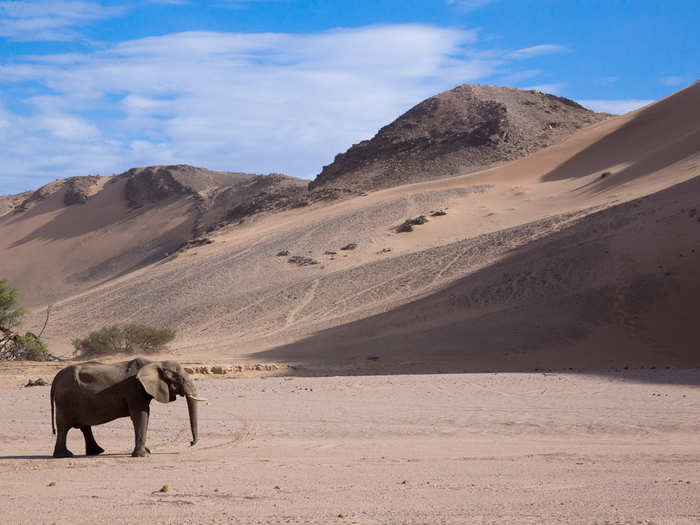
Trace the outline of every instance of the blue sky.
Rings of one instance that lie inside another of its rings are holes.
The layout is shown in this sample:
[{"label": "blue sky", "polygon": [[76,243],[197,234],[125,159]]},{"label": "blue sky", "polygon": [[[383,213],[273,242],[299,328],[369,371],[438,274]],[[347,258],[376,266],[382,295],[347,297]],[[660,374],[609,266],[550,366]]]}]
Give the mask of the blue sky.
[{"label": "blue sky", "polygon": [[700,22],[696,1],[597,0],[435,0],[431,1],[223,0],[211,2],[168,0],[136,1],[0,1],[0,196],[38,187],[57,178],[94,173],[109,175],[140,165],[187,163],[212,169],[260,173],[279,172],[312,179],[338,153],[366,138],[423,99],[462,83],[482,83],[545,91],[571,98],[597,110],[622,113],[667,95],[697,80],[700,74]]}]

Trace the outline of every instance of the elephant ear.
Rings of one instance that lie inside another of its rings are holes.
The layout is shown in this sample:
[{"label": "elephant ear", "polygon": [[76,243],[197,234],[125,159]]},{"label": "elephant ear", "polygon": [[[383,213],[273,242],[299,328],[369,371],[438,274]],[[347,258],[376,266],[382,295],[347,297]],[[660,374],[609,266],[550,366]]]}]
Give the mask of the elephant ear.
[{"label": "elephant ear", "polygon": [[146,392],[158,401],[162,403],[167,403],[171,401],[168,385],[162,377],[162,373],[158,364],[156,363],[151,363],[142,367],[135,376],[143,386]]}]

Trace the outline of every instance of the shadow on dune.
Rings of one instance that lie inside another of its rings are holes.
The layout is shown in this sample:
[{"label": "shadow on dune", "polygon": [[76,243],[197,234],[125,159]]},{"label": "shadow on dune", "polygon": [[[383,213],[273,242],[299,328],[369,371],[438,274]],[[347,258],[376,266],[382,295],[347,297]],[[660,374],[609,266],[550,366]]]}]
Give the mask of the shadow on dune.
[{"label": "shadow on dune", "polygon": [[700,368],[690,368],[678,369],[663,367],[665,368],[629,369],[611,369],[573,372],[573,374],[590,375],[594,375],[606,378],[615,381],[620,381],[638,383],[647,383],[659,385],[675,385],[700,386]]},{"label": "shadow on dune", "polygon": [[[542,181],[553,181],[570,178],[576,178],[613,169],[614,173],[589,184],[596,191],[602,191],[657,171],[698,152],[700,137],[696,116],[700,113],[700,83],[688,87],[682,91],[643,110],[631,120],[621,127],[572,157],[545,175]],[[616,170],[614,166],[625,166]]]},{"label": "shadow on dune", "polygon": [[[591,371],[618,368],[700,368],[700,353],[693,328],[700,289],[700,225],[695,216],[679,211],[695,202],[700,191],[700,177],[658,193],[589,215],[567,228],[515,250],[499,262],[467,276],[438,291],[384,313],[315,333],[303,340],[254,354],[255,358],[295,363],[301,368],[295,374],[330,373],[334,375],[553,370]],[[640,239],[663,241],[650,250]],[[694,234],[677,234],[688,228]]]}]

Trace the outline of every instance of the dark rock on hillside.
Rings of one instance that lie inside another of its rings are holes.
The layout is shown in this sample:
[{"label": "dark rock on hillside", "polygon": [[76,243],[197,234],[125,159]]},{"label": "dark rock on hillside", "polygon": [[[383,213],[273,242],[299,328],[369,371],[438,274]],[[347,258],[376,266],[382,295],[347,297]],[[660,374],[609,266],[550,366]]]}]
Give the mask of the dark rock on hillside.
[{"label": "dark rock on hillside", "polygon": [[135,168],[116,176],[115,181],[124,180],[124,196],[130,207],[136,208],[157,203],[169,199],[184,199],[189,202],[189,211],[196,216],[192,235],[197,236],[222,226],[262,212],[277,211],[308,205],[310,201],[307,188],[308,181],[275,173],[265,175],[234,172],[218,172],[186,165],[173,165]]},{"label": "dark rock on hillside", "polygon": [[379,189],[414,182],[467,173],[500,162],[516,159],[563,140],[579,128],[606,118],[606,114],[597,114],[570,100],[536,91],[525,91],[509,88],[466,84],[425,100],[382,129],[370,140],[363,141],[337,156],[332,164],[326,166],[309,187],[313,190],[332,187],[353,190]]},{"label": "dark rock on hillside", "polygon": [[0,196],[0,217],[8,213],[15,211],[24,201],[30,197],[33,192],[32,191],[23,192],[23,193],[4,196]]},{"label": "dark rock on hillside", "polygon": [[422,225],[428,222],[428,220],[423,214],[415,218],[406,220],[401,224],[394,228],[397,233],[409,232],[413,231],[413,226],[418,225]]},{"label": "dark rock on hillside", "polygon": [[277,211],[302,207],[312,204],[308,194],[306,181],[279,174],[270,174],[263,177],[259,177],[239,186],[220,198],[228,200],[226,220],[231,221],[239,220],[249,216],[264,212]]},{"label": "dark rock on hillside", "polygon": [[99,175],[89,175],[85,177],[72,177],[65,180],[64,189],[65,187],[64,202],[65,205],[82,204],[86,203],[91,193],[91,188],[97,184],[100,179]]},{"label": "dark rock on hillside", "polygon": [[43,186],[32,192],[25,192],[14,196],[0,197],[0,215],[11,211],[18,213],[26,211],[36,204],[49,198],[63,190],[63,203],[67,206],[75,204],[84,204],[95,190],[98,183],[102,177],[98,175],[89,175],[87,176],[77,176],[54,181]]},{"label": "dark rock on hillside", "polygon": [[295,255],[288,258],[288,263],[297,265],[298,266],[305,266],[316,265],[320,263],[312,258],[308,257]]}]

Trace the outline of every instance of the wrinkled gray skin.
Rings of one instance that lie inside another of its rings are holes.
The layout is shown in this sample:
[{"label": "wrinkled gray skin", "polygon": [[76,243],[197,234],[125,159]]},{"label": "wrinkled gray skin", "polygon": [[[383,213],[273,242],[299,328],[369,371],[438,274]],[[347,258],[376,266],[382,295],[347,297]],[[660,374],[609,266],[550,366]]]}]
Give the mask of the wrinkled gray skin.
[{"label": "wrinkled gray skin", "polygon": [[53,381],[51,390],[52,429],[55,435],[57,430],[53,428],[54,402],[56,407],[55,420],[58,432],[53,456],[58,458],[74,456],[66,445],[67,432],[72,428],[79,428],[84,436],[87,455],[97,455],[105,451],[95,441],[91,427],[123,417],[130,417],[133,423],[135,435],[135,446],[131,456],[138,457],[147,456],[150,452],[146,445],[146,439],[151,399],[165,403],[174,401],[177,395],[185,396],[187,400],[192,436],[191,446],[198,441],[197,404],[198,399],[193,381],[176,361],[155,362],[140,358],[129,361],[110,364],[91,362],[69,366],[58,372]]}]

